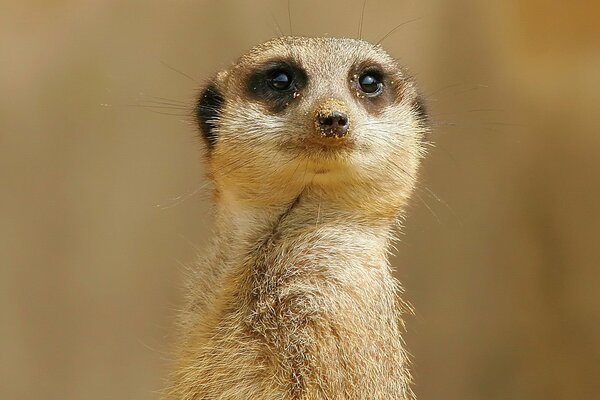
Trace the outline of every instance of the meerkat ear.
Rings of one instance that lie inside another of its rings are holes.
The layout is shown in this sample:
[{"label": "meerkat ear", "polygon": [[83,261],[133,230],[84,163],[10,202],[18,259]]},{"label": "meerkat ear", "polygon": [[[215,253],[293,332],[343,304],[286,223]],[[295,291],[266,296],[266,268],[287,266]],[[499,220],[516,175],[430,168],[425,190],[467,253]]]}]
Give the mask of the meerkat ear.
[{"label": "meerkat ear", "polygon": [[414,101],[413,106],[413,110],[416,114],[419,121],[423,126],[428,127],[430,122],[426,104],[422,94],[418,93]]},{"label": "meerkat ear", "polygon": [[224,80],[224,74],[220,73],[203,88],[198,99],[196,106],[196,117],[202,137],[203,137],[209,150],[215,145],[218,139],[216,131],[219,121],[221,110],[224,103],[224,98],[218,84]]}]

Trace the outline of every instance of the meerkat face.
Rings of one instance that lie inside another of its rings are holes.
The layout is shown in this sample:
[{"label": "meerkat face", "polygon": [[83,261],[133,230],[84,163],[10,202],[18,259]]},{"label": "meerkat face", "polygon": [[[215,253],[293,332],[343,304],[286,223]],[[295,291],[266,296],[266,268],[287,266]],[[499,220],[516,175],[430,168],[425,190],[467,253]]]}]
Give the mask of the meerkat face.
[{"label": "meerkat face", "polygon": [[256,47],[240,58],[230,69],[220,72],[202,91],[196,109],[197,118],[206,146],[210,174],[216,185],[217,193],[255,204],[283,204],[298,197],[303,191],[313,191],[349,204],[371,203],[399,207],[412,190],[419,161],[423,153],[423,136],[427,129],[425,111],[412,81],[405,76],[393,58],[380,48],[364,41],[351,39],[286,37],[272,40]]}]

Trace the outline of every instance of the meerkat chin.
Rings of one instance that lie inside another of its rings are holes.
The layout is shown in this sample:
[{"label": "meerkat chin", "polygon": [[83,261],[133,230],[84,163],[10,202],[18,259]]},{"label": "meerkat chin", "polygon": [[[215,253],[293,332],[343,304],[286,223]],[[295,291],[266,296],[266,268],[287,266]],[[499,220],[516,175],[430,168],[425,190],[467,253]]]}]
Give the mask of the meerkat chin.
[{"label": "meerkat chin", "polygon": [[220,72],[203,87],[196,106],[196,117],[204,143],[208,174],[213,183],[217,225],[212,248],[201,261],[190,287],[189,303],[182,315],[182,335],[169,399],[412,399],[408,361],[402,340],[401,301],[397,296],[400,286],[391,275],[387,257],[398,219],[415,185],[418,167],[424,154],[424,136],[428,130],[426,112],[412,80],[383,49],[358,39],[281,37],[256,46],[226,70]]}]

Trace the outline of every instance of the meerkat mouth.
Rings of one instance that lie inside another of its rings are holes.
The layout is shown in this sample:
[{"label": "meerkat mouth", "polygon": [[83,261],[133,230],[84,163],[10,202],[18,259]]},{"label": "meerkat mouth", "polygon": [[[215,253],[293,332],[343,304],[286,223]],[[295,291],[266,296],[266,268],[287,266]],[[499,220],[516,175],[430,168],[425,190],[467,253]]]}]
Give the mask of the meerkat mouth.
[{"label": "meerkat mouth", "polygon": [[305,169],[309,172],[306,179],[312,182],[315,177],[321,182],[321,179],[326,179],[326,182],[337,179],[346,175],[355,168],[355,164],[348,155],[344,155],[342,151],[321,151],[317,150],[310,153],[303,161],[299,161],[300,168]]},{"label": "meerkat mouth", "polygon": [[317,157],[332,158],[336,158],[355,149],[355,142],[352,138],[346,137],[330,137],[323,135],[307,135],[302,142],[302,146],[304,151]]},{"label": "meerkat mouth", "polygon": [[320,144],[313,144],[304,149],[304,158],[313,172],[317,174],[325,174],[337,170],[346,169],[352,166],[351,155],[352,150],[351,146],[345,146],[341,145],[337,146],[332,146]]}]

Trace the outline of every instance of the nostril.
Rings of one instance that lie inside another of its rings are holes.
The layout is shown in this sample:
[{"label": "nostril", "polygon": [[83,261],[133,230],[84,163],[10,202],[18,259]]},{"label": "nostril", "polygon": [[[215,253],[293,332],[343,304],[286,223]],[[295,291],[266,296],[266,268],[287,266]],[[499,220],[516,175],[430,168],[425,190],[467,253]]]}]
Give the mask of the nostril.
[{"label": "nostril", "polygon": [[322,125],[327,126],[325,127],[330,127],[334,125],[334,119],[331,117],[327,117],[322,119]]},{"label": "nostril", "polygon": [[331,117],[334,121],[333,125],[337,127],[343,128],[344,127],[348,124],[348,119],[345,113],[344,113],[336,111],[332,113]]},{"label": "nostril", "polygon": [[333,126],[344,126],[348,124],[348,120],[346,116],[342,114],[338,113],[333,113],[331,116],[319,118],[319,122],[321,125],[330,127]]}]

